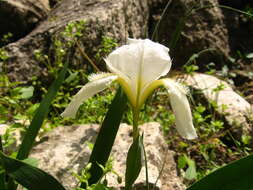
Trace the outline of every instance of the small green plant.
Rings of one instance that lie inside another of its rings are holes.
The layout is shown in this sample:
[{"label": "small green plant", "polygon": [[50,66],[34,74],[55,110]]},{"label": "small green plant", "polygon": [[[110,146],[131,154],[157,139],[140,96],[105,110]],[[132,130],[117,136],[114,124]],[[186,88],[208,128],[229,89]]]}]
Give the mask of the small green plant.
[{"label": "small green plant", "polygon": [[13,34],[9,32],[7,33],[2,36],[1,37],[0,42],[0,46],[2,46],[8,44],[10,42],[11,42],[13,35]]},{"label": "small green plant", "polygon": [[9,57],[7,53],[4,49],[0,48],[0,60],[1,62],[6,61]]},{"label": "small green plant", "polygon": [[192,55],[184,65],[183,67],[183,71],[188,74],[191,74],[196,71],[199,70],[199,66],[195,63],[197,63],[196,61],[201,55],[206,53],[208,52],[215,51],[215,49],[213,48],[210,48],[206,49]]},{"label": "small green plant", "polygon": [[8,149],[12,145],[14,144],[16,140],[13,135],[13,133],[15,129],[14,127],[10,127],[8,128],[7,128],[2,136],[2,145],[4,149]]},{"label": "small green plant", "polygon": [[184,65],[184,72],[188,74],[190,74],[198,70],[200,68],[196,65],[190,64],[192,65]]},{"label": "small green plant", "polygon": [[186,172],[185,170],[184,177],[188,180],[192,180],[197,178],[196,166],[194,160],[190,159],[186,154],[183,155],[178,158],[178,168],[181,169],[186,168],[187,166]]},{"label": "small green plant", "polygon": [[38,104],[33,104],[31,100],[33,96],[34,88],[33,86],[26,85],[22,83],[18,82],[11,82],[5,72],[5,62],[8,58],[7,53],[2,49],[0,49],[0,62],[2,62],[2,69],[0,72],[0,124],[7,124],[8,126],[6,131],[3,137],[3,147],[7,148],[14,143],[14,139],[12,136],[13,131],[18,128],[19,130],[24,131],[29,124],[34,114],[34,112]]},{"label": "small green plant", "polygon": [[98,190],[96,189],[103,190],[113,190],[113,188],[112,187],[108,187],[107,184],[106,175],[110,174],[109,173],[113,174],[117,176],[118,183],[121,183],[121,178],[117,173],[117,172],[113,170],[113,162],[112,158],[109,158],[109,159],[105,165],[106,166],[100,165],[99,166],[102,170],[103,173],[97,183],[93,184],[89,184],[89,179],[91,178],[91,174],[89,172],[90,168],[91,170],[92,163],[88,163],[81,172],[81,174],[73,173],[73,176],[77,178],[80,184],[83,183],[86,185],[86,188],[84,189],[80,187],[78,187],[72,190]]},{"label": "small green plant", "polygon": [[244,9],[244,12],[248,13],[244,16],[250,21],[253,21],[253,10],[252,6],[247,5]]},{"label": "small green plant", "polygon": [[107,36],[103,36],[102,39],[102,41],[100,47],[97,52],[95,56],[96,60],[100,63],[103,58],[104,57],[105,57],[116,48],[118,44],[115,39]]},{"label": "small green plant", "polygon": [[[59,114],[67,104],[72,94],[71,92],[76,92],[77,89],[81,87],[81,84],[85,84],[87,81],[87,74],[91,71],[87,68],[86,73],[83,68],[72,66],[68,70],[68,76],[65,80],[63,86],[61,86],[57,96],[53,101],[53,109],[54,111],[50,113],[51,126],[57,126],[61,124],[80,123],[100,123],[103,119],[106,108],[111,101],[113,96],[113,92],[116,87],[111,87],[110,92],[103,93],[104,96],[97,96],[91,99],[82,106],[80,110],[80,116],[85,110],[86,117],[84,118],[79,116],[75,119],[62,119]],[[58,68],[62,66],[62,60],[66,52],[66,43],[67,47],[76,44],[80,54],[94,66],[94,64],[78,43],[78,39],[84,35],[85,31],[85,22],[83,21],[69,23],[61,34],[61,38],[54,37],[54,42],[53,49],[55,57],[53,65],[50,60],[48,55],[43,54],[40,50],[36,50],[34,54],[36,58],[39,62],[44,63],[47,67],[50,75],[54,76]],[[102,57],[100,56],[105,56],[115,48],[117,44],[114,39],[106,36],[103,36],[101,44],[98,49],[98,52],[95,56],[96,59],[101,61]],[[38,79],[35,79],[34,83],[38,86],[43,86],[43,84],[40,84]],[[45,93],[47,92],[46,88],[39,88]],[[67,40],[67,43],[61,41],[63,39]],[[96,65],[94,69],[97,69]]]},{"label": "small green plant", "polygon": [[[176,149],[180,152],[178,159],[178,166],[182,171],[182,175],[187,179],[186,182],[187,184],[191,184],[197,180],[201,179],[208,175],[227,163],[231,161],[236,159],[241,158],[242,155],[247,156],[251,150],[250,145],[251,139],[248,135],[244,135],[239,139],[234,137],[233,130],[228,128],[227,124],[223,121],[225,120],[217,114],[218,110],[223,110],[225,113],[227,105],[218,106],[216,101],[207,102],[199,103],[193,107],[193,115],[194,125],[197,126],[198,134],[201,134],[199,138],[199,142],[195,142],[197,143],[191,147],[186,144],[182,142],[178,143],[177,147]],[[190,165],[182,165],[184,158],[185,154],[192,159],[195,163],[196,170],[196,174],[195,178],[190,179],[184,176]],[[213,91],[214,93],[218,93],[226,88],[226,86],[220,83]],[[200,99],[196,98],[197,96],[193,94],[193,96],[197,102],[201,102],[201,99]],[[171,146],[175,146],[176,143],[170,142]],[[198,95],[199,98],[202,97]]]}]

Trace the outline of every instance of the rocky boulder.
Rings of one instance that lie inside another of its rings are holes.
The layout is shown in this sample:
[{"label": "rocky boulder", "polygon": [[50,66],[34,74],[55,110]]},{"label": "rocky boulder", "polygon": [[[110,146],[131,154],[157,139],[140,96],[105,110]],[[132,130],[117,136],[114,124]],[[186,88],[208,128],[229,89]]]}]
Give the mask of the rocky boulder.
[{"label": "rocky boulder", "polygon": [[[47,171],[53,175],[68,188],[74,188],[77,184],[77,180],[70,174],[73,172],[80,172],[82,168],[86,165],[91,151],[88,147],[87,143],[94,143],[95,138],[99,129],[99,125],[82,125],[78,126],[70,126],[58,127],[43,137],[42,142],[36,146],[34,148],[30,156],[39,159],[39,167]],[[158,123],[149,123],[139,126],[144,133],[144,142],[147,155],[149,172],[149,183],[152,185],[156,184],[156,189],[167,190],[181,190],[185,189],[180,178],[177,176],[176,165],[173,158],[173,151],[168,150]],[[113,168],[124,180],[124,175],[127,152],[132,141],[131,133],[132,127],[125,124],[121,124],[120,128],[115,141],[111,155],[113,159]],[[109,185],[118,189],[124,185],[124,181],[119,184],[115,175],[109,174],[107,178]],[[145,169],[142,168],[141,173],[136,182],[136,186],[139,188],[145,185]],[[163,165],[164,165],[161,177],[156,182]]]},{"label": "rocky boulder", "polygon": [[[179,20],[181,24],[179,28],[183,30],[179,33],[180,39],[175,48],[171,48],[170,56],[175,60],[173,66],[179,68],[193,55],[204,50],[200,57],[196,60],[203,70],[209,62],[214,62],[219,70],[225,61],[229,60],[231,53],[243,47],[248,47],[242,50],[250,51],[253,40],[247,37],[252,33],[252,22],[247,21],[247,23],[243,24],[239,14],[223,8],[219,7],[220,3],[224,3],[224,1],[218,0],[202,0],[204,1],[184,0],[171,1],[165,0],[120,0],[116,1],[110,0],[97,1],[93,0],[82,1],[62,0],[50,11],[46,20],[38,25],[31,33],[20,40],[4,47],[9,57],[6,70],[11,80],[18,81],[28,81],[33,76],[40,76],[46,73],[45,63],[38,63],[34,55],[34,50],[41,50],[42,54],[50,55],[55,54],[51,51],[55,48],[53,44],[54,39],[63,31],[65,26],[70,22],[81,21],[85,21],[86,25],[83,37],[79,42],[84,50],[91,58],[95,56],[97,49],[101,43],[103,36],[108,36],[116,39],[119,44],[124,44],[127,37],[138,38],[150,38],[159,19],[167,3],[169,3],[168,9],[164,15],[154,39],[169,47],[171,46],[171,42],[177,38],[173,35],[178,26]],[[38,13],[31,12],[33,18],[26,21],[33,20],[40,20],[39,17],[45,15],[43,11],[41,12],[31,6],[30,9],[38,11]],[[33,1],[35,0],[28,0],[34,2],[34,6],[39,4],[44,7],[48,7],[48,0]],[[87,60],[81,59],[78,50],[74,58],[79,58],[75,62],[83,65]],[[3,6],[7,2],[20,2],[18,4],[29,1],[6,0],[0,2]],[[4,16],[0,16],[0,23],[7,21]],[[15,22],[9,21],[8,18],[8,24],[15,26]],[[6,17],[12,17],[9,11]],[[231,6],[227,0],[225,5]],[[238,41],[238,38],[246,40]],[[192,12],[188,14],[191,10],[197,10]],[[0,14],[3,13],[1,9]]]},{"label": "rocky boulder", "polygon": [[[176,1],[171,1],[170,5],[169,5],[165,15],[161,22],[157,33],[155,37],[158,41],[170,47],[172,42],[176,37],[172,35],[176,30],[182,20],[182,22],[180,27],[181,31],[179,34],[180,37],[175,49],[172,49],[171,54],[173,58],[175,63],[174,67],[179,67],[187,62],[187,61],[193,54],[197,53],[206,49],[214,49],[214,51],[207,52],[201,56],[199,62],[205,63],[214,62],[221,62],[224,57],[228,57],[230,50],[228,39],[229,39],[228,32],[226,26],[224,22],[224,18],[223,14],[221,10],[217,5],[219,5],[218,0],[204,0],[200,3],[193,0],[178,0]],[[156,5],[158,9],[154,9],[151,20],[151,24],[157,22],[160,17],[162,11],[166,4],[164,2]],[[208,6],[208,8],[199,9],[198,11],[194,11],[190,14],[191,10],[199,8],[204,6]],[[160,10],[159,7],[163,7]],[[152,25],[151,28],[155,28]],[[186,17],[184,16],[189,15]]]},{"label": "rocky boulder", "polygon": [[[37,25],[39,21],[45,19],[49,11],[49,4],[48,0],[4,0],[0,1],[0,23],[1,27],[0,30],[0,34],[1,40],[2,40],[3,35],[5,35],[11,32],[12,36],[9,40],[13,41],[17,40],[26,35]],[[4,45],[7,42],[0,41],[0,46]]]},{"label": "rocky boulder", "polygon": [[250,102],[249,104],[244,98],[234,91],[228,83],[213,76],[205,74],[195,73],[191,75],[184,75],[181,80],[188,85],[201,92],[208,101],[214,101],[217,103],[218,109],[219,114],[223,115],[228,123],[233,129],[235,131],[239,132],[239,136],[241,137],[241,134],[251,135],[253,133],[251,124],[247,120],[250,114],[252,114]]},{"label": "rocky boulder", "polygon": [[[125,43],[127,37],[138,38],[143,38],[146,36],[148,16],[148,6],[146,1],[140,0],[134,0],[128,1],[122,0],[114,1],[110,0],[100,1],[89,0],[85,1],[81,0],[62,0],[50,13],[45,21],[41,22],[39,26],[34,29],[29,35],[14,43],[8,45],[3,47],[10,58],[6,61],[6,70],[11,80],[20,81],[29,81],[32,76],[40,76],[47,72],[44,63],[39,64],[37,59],[35,59],[34,50],[39,50],[44,54],[49,55],[54,54],[54,39],[61,34],[67,24],[71,22],[81,21],[85,21],[85,30],[83,31],[83,37],[78,40],[82,48],[90,57],[94,57],[101,42],[103,36],[111,37],[117,40],[120,44]],[[80,59],[80,53],[77,49],[75,56],[72,57],[78,60],[73,61],[83,65],[88,60],[84,59]]]}]

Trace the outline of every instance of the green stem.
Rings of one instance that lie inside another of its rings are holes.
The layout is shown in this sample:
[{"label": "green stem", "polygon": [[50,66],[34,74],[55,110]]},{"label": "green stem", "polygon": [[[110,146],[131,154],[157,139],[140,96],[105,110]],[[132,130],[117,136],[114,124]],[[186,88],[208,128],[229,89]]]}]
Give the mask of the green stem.
[{"label": "green stem", "polygon": [[134,140],[138,137],[139,133],[138,127],[139,119],[139,109],[137,108],[133,108],[133,140]]}]

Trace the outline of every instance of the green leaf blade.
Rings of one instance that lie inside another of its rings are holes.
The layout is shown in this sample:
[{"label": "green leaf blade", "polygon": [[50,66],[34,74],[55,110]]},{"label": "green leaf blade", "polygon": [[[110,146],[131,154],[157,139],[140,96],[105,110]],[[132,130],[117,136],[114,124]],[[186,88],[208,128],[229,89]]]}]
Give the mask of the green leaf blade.
[{"label": "green leaf blade", "polygon": [[44,190],[48,189],[57,190],[66,190],[56,179],[42,170],[39,169],[23,162],[6,156],[1,152],[0,151],[0,155],[1,163],[7,174],[8,175],[14,179],[20,184],[30,190]]},{"label": "green leaf blade", "polygon": [[[99,180],[103,173],[102,169],[100,168],[98,164],[105,166],[106,162],[107,162],[114,142],[119,128],[120,123],[124,113],[127,102],[127,98],[122,89],[120,88],[117,92],[112,102],[104,120],[101,127],[95,143],[90,157],[89,162],[92,163],[92,167],[89,171],[91,175],[91,179],[90,177],[89,182],[90,185],[95,183]],[[81,188],[85,188],[85,183],[81,183]]]},{"label": "green leaf blade", "polygon": [[191,186],[186,190],[215,190],[213,189],[222,190],[253,190],[253,155],[250,155],[246,157],[225,166],[219,169],[208,175]]},{"label": "green leaf blade", "polygon": [[23,159],[27,158],[33,145],[35,139],[43,123],[43,122],[49,111],[49,107],[50,107],[52,101],[56,95],[63,81],[64,81],[65,75],[67,71],[68,65],[68,61],[67,61],[62,69],[59,74],[58,78],[54,81],[50,87],[48,92],[40,104],[39,108],[38,108],[26,133],[18,152],[17,157],[17,159],[23,160]]},{"label": "green leaf blade", "polygon": [[144,151],[143,148],[143,142],[142,144],[143,138],[144,137],[139,135],[133,142],[129,149],[127,156],[126,168],[125,179],[125,190],[129,190],[132,189],[132,185],[133,185],[135,181],[138,177],[142,167],[143,159],[144,154],[143,156]]}]

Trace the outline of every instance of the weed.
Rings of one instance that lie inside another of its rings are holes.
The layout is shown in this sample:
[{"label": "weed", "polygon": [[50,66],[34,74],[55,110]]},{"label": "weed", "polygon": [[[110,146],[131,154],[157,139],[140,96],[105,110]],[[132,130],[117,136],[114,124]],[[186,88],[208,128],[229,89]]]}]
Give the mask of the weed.
[{"label": "weed", "polygon": [[[232,129],[229,129],[223,118],[217,114],[217,110],[220,109],[226,110],[227,105],[221,105],[221,109],[215,101],[205,102],[207,101],[201,101],[201,97],[199,93],[193,94],[197,92],[192,91],[194,100],[199,103],[192,108],[193,114],[194,125],[198,131],[199,137],[198,141],[194,142],[192,146],[190,146],[183,142],[182,139],[176,138],[172,141],[169,142],[169,146],[178,151],[178,155],[177,159],[179,168],[186,181],[185,182],[186,184],[190,184],[197,180],[198,180],[220,167],[227,163],[240,158],[247,155],[252,151],[250,147],[251,140],[251,136],[245,135],[241,136],[241,139],[235,138]],[[226,87],[220,83],[214,90],[215,93],[218,93]],[[195,163],[195,167],[192,162],[192,167],[187,161],[187,159],[193,160],[191,161]],[[189,170],[192,171],[194,177],[189,176]],[[194,171],[193,166],[196,170],[196,173],[193,172]]]},{"label": "weed", "polygon": [[6,51],[1,48],[0,49],[0,59],[1,63],[3,61],[5,61],[9,58]]},{"label": "weed", "polygon": [[98,62],[101,62],[102,59],[107,56],[110,52],[116,48],[118,44],[117,44],[116,40],[112,38],[107,36],[103,36],[102,39],[102,41],[100,47],[97,52],[95,56],[95,57]]},{"label": "weed", "polygon": [[186,154],[183,155],[178,158],[178,168],[181,169],[185,168],[187,167],[186,171],[184,173],[184,177],[189,180],[192,180],[197,178],[196,166],[194,160],[190,159]]},{"label": "weed", "polygon": [[1,37],[0,42],[0,46],[3,46],[11,42],[13,37],[13,34],[9,32],[7,33],[2,36]]},{"label": "weed", "polygon": [[194,64],[190,65],[184,65],[184,68],[183,66],[185,73],[190,74],[198,70],[200,68],[196,65],[192,65]]},{"label": "weed", "polygon": [[[91,184],[87,183],[91,176],[89,172],[90,168],[91,170],[92,163],[88,163],[81,172],[81,175],[76,174],[78,173],[73,173],[73,176],[78,180],[80,184],[82,183],[86,184],[86,190],[94,190],[98,189],[105,190],[113,190],[113,188],[108,187],[107,184],[106,175],[111,174],[109,173],[116,175],[118,183],[121,183],[121,178],[117,173],[117,172],[113,170],[113,160],[114,159],[110,158],[109,159],[105,165],[106,166],[98,165],[101,167],[103,174],[96,184],[89,185]],[[72,190],[84,190],[84,189],[79,187],[74,189]]]},{"label": "weed", "polygon": [[244,11],[248,14],[244,16],[247,18],[246,19],[250,21],[253,21],[253,8],[251,6],[247,5],[244,9]]}]

